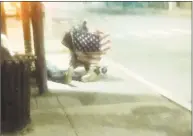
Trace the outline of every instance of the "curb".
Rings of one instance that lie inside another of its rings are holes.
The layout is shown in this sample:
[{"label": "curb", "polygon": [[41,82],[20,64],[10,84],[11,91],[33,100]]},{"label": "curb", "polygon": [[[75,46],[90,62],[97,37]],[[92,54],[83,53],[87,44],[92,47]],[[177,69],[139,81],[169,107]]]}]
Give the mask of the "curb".
[{"label": "curb", "polygon": [[129,70],[120,64],[118,63],[116,63],[109,59],[109,61],[112,61],[116,66],[118,68],[123,71],[124,71],[124,73],[128,76],[133,78],[133,79],[138,81],[139,82],[144,83],[142,84],[149,86],[147,87],[151,88],[152,92],[155,92],[161,95],[169,100],[186,109],[189,111],[192,111],[191,105],[191,101],[190,103],[186,102],[181,99],[177,97],[174,97],[171,92],[170,94],[169,91],[158,86],[157,85],[150,82],[146,80],[142,77]]}]

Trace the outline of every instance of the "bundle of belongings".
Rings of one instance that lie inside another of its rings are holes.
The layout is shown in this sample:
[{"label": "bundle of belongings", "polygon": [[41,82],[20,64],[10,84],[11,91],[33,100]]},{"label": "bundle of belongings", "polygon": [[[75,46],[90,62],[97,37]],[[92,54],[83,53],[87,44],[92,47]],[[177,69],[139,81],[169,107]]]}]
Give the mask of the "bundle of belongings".
[{"label": "bundle of belongings", "polygon": [[96,80],[97,76],[101,74],[101,73],[105,74],[107,72],[107,68],[99,65],[102,58],[107,52],[110,48],[110,40],[108,39],[109,35],[97,30],[93,32],[89,31],[86,20],[85,22],[84,20],[83,22],[76,26],[74,26],[69,30],[71,31],[66,32],[61,43],[69,49],[71,54],[71,58],[68,71],[66,75],[68,81],[70,83],[73,72],[77,67],[82,66],[86,69],[86,74],[81,77],[81,81],[85,82],[94,81]]}]

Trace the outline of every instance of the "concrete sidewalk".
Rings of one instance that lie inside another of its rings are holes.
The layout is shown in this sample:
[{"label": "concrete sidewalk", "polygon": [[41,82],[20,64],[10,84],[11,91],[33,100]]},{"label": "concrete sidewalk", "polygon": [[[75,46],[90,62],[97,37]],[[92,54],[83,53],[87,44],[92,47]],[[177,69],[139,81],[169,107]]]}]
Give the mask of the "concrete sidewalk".
[{"label": "concrete sidewalk", "polygon": [[[62,88],[54,90],[52,87],[51,93],[48,93],[42,96],[36,96],[31,98],[31,110],[32,124],[23,135],[26,136],[40,136],[38,135],[57,136],[65,135],[74,136],[97,136],[99,135],[104,136],[108,135],[115,136],[121,135],[122,136],[126,136],[130,135],[135,136],[191,136],[191,112],[176,105],[170,101],[160,96],[159,94],[155,93],[138,82],[125,76],[121,71],[117,71],[112,64],[108,63],[109,67],[109,77],[104,78],[98,82],[88,83],[72,82],[76,85],[75,89],[69,87],[62,90]],[[51,60],[63,59],[64,61],[68,61],[68,55],[66,54],[58,55],[50,54],[47,58]],[[67,63],[63,64],[56,61],[52,61],[59,67],[65,69]]]},{"label": "concrete sidewalk", "polygon": [[175,105],[169,101],[157,95],[149,95],[145,94],[139,95],[125,95],[115,94],[101,93],[69,92],[65,92],[61,94],[52,94],[48,93],[43,96],[32,97],[31,102],[31,111],[32,125],[30,125],[23,131],[18,133],[18,136],[22,135],[25,136],[38,136],[42,135],[51,136],[59,136],[63,135],[72,136],[118,136],[129,136],[127,135],[136,136],[191,136],[191,113]]},{"label": "concrete sidewalk", "polygon": [[[55,93],[56,92],[64,92],[64,90],[82,91],[93,92],[107,92],[111,93],[128,94],[141,94],[146,93],[144,94],[149,94],[156,93],[147,86],[146,86],[132,78],[133,77],[126,76],[125,72],[120,69],[114,64],[105,57],[104,58],[101,62],[102,67],[103,66],[107,66],[108,70],[107,74],[99,76],[97,81],[95,82],[89,82],[85,83],[73,80],[70,85],[74,86],[75,87],[70,87],[69,85],[65,85],[60,83],[55,83],[50,81],[48,82],[48,86],[51,92]],[[48,62],[55,66],[59,69],[64,71],[68,69],[69,59],[70,57],[68,53],[54,53],[46,55],[46,59],[50,61]],[[84,68],[78,68],[74,71],[80,75],[84,73],[86,73],[85,72]],[[118,91],[117,89],[118,86]]]},{"label": "concrete sidewalk", "polygon": [[[67,91],[88,92],[98,92],[103,93],[120,94],[124,94],[128,95],[133,94],[137,95],[140,94],[151,94],[149,95],[156,94],[160,94],[182,106],[191,111],[191,104],[189,101],[188,103],[184,100],[179,97],[177,97],[171,93],[156,86],[150,85],[144,81],[140,77],[136,77],[132,75],[134,73],[129,73],[117,64],[110,60],[106,57],[104,57],[101,63],[101,65],[106,66],[108,67],[108,71],[106,75],[101,75],[98,77],[98,81],[85,83],[73,80],[70,85],[52,82],[53,81],[48,81],[48,85],[50,92],[55,93],[63,92],[69,90]],[[53,54],[48,54],[46,58],[54,65],[59,69],[63,70],[67,70],[68,66],[69,58],[70,58],[68,53],[51,53]],[[85,73],[83,68],[79,68],[75,71],[80,74]]]},{"label": "concrete sidewalk", "polygon": [[[59,136],[63,135],[76,136],[85,136],[114,135],[129,136],[127,135],[136,136],[191,136],[191,113],[167,100],[156,93],[146,86],[130,78],[125,76],[124,72],[120,70],[107,60],[104,64],[107,64],[109,69],[107,76],[102,76],[98,82],[88,83],[82,83],[74,81],[72,83],[75,87],[59,84],[49,81],[48,85],[52,94],[48,93],[43,96],[36,96],[31,98],[31,109],[32,125],[21,133],[18,134],[18,136],[22,135],[27,136],[39,136],[43,135],[52,136]],[[68,66],[68,55],[63,53],[56,53],[57,50],[50,53],[47,57],[47,59],[52,61],[56,65],[62,69],[66,69]],[[53,41],[53,48],[56,47],[55,41]]]},{"label": "concrete sidewalk", "polygon": [[[126,136],[130,135],[135,136],[191,136],[191,112],[188,111],[178,106],[157,94],[144,85],[130,78],[125,76],[124,72],[118,69],[105,58],[103,62],[101,62],[108,66],[108,75],[102,77],[98,82],[84,83],[73,81],[72,84],[76,86],[75,88],[65,85],[59,84],[49,81],[48,85],[51,93],[48,93],[42,96],[33,96],[31,99],[31,114],[32,124],[27,127],[21,132],[13,135],[15,136],[38,136],[42,135],[53,136],[59,136],[63,135],[72,136],[99,136],[97,135],[105,136],[109,135],[114,136]],[[61,69],[65,69],[68,67],[69,55],[65,53],[49,53],[46,58],[52,62]]]}]

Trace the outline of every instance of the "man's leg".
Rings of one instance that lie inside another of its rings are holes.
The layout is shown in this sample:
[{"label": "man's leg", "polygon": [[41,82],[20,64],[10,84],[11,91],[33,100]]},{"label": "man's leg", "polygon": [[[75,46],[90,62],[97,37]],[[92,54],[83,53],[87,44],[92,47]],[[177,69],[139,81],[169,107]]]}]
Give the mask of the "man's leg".
[{"label": "man's leg", "polygon": [[67,85],[68,84],[72,81],[72,77],[74,72],[74,69],[76,69],[78,65],[77,65],[76,61],[77,63],[76,58],[76,57],[72,52],[71,54],[71,58],[69,63],[69,67],[67,71],[64,76],[64,81]]}]

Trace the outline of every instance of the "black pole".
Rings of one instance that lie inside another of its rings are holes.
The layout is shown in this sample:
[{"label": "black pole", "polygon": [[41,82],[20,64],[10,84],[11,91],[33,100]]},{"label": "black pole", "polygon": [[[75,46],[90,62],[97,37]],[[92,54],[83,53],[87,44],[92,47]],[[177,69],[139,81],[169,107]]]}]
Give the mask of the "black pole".
[{"label": "black pole", "polygon": [[48,90],[47,85],[47,71],[45,58],[44,41],[44,37],[43,14],[43,9],[41,2],[30,2],[31,13],[32,25],[33,30],[34,44],[35,53],[37,57],[36,70],[37,68],[37,81],[39,88],[39,89],[40,95]]},{"label": "black pole", "polygon": [[29,10],[30,10],[29,2],[21,2],[21,13],[22,19],[21,17],[22,21],[23,29],[24,45],[25,49],[25,53],[28,54],[32,53],[31,40],[30,24],[30,14]]},{"label": "black pole", "polygon": [[7,34],[6,23],[6,16],[5,12],[4,3],[2,2],[0,2],[1,6],[1,33],[6,34]]}]

